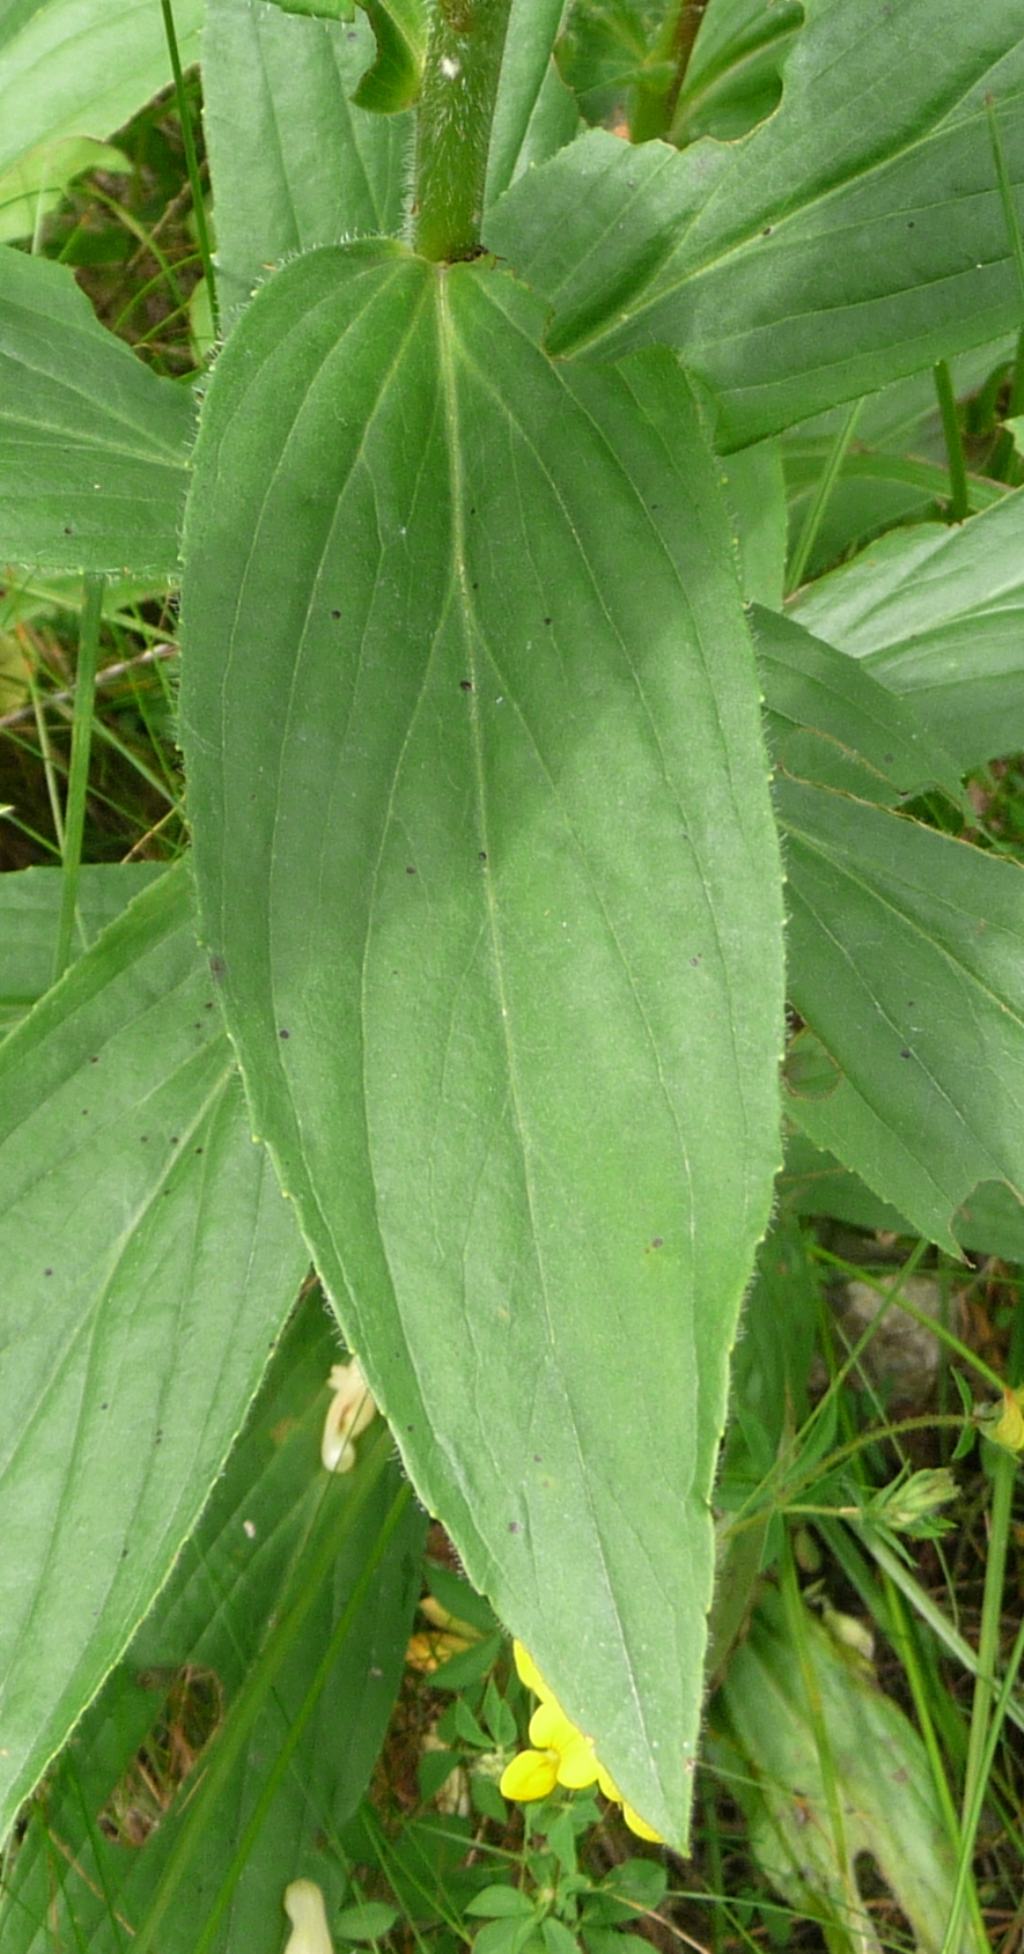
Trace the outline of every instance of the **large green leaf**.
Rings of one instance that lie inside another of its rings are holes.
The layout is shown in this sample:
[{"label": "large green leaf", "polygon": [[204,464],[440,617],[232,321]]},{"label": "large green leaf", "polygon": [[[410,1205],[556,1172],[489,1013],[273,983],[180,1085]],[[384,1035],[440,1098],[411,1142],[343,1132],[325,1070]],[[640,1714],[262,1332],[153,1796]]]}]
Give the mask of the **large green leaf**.
[{"label": "large green leaf", "polygon": [[1002,137],[1011,179],[1024,174],[1024,118],[1012,112],[1024,89],[1024,29],[1017,0],[964,9],[962,0],[905,0],[886,10],[874,0],[807,0],[806,21],[789,54],[780,109],[745,139],[725,144],[700,141],[680,153],[658,142],[632,147],[603,131],[593,131],[511,189],[486,220],[485,239],[553,306],[552,349],[607,357],[639,345],[664,342],[684,351],[688,366],[720,396],[722,445],[742,446],[830,404],[866,393],[936,357],[984,342],[1016,326],[1020,297],[992,153],[987,97],[1002,110]]},{"label": "large green leaf", "polygon": [[[470,1573],[527,1645],[641,1813],[673,1839],[685,1834],[713,1553],[708,1500],[724,1412],[728,1353],[777,1158],[775,1073],[781,999],[779,874],[757,715],[757,685],[717,483],[682,372],[668,354],[647,355],[618,372],[553,367],[538,347],[539,309],[521,287],[487,267],[434,268],[383,242],[320,252],[289,266],[257,295],[217,364],[207,399],[188,528],[182,711],[206,943],[224,967],[224,998],[255,1116],[424,1501],[445,1518]],[[637,1434],[658,1431],[657,1473]]]},{"label": "large green leaf", "polygon": [[925,524],[883,537],[849,565],[816,582],[794,602],[793,615],[808,628],[860,661],[892,690],[904,695],[919,718],[967,768],[1024,746],[1024,490],[1020,490],[960,526]]},{"label": "large green leaf", "polygon": [[298,1234],[251,1134],[208,969],[196,948],[190,887],[183,864],[144,892],[8,1038],[0,1051],[0,1258],[5,1271],[0,1439],[0,1530],[4,1543],[0,1598],[0,1834],[122,1649],[193,1524],[251,1397],[306,1264]]},{"label": "large green leaf", "polygon": [[373,56],[373,34],[362,13],[349,24],[299,18],[261,0],[210,0],[203,45],[204,114],[216,216],[219,284],[224,312],[230,320],[274,267],[301,251],[352,234],[398,232],[410,167],[411,118],[375,115],[353,105],[351,96]]},{"label": "large green leaf", "polygon": [[[0,14],[0,172],[33,150],[77,136],[106,137],[119,128],[172,78],[161,9],[150,0],[6,0]],[[197,58],[203,0],[175,0],[174,15],[182,61],[186,66]]]},{"label": "large green leaf", "polygon": [[951,1216],[980,1181],[1003,1180],[1024,1200],[1024,1130],[1019,1113],[1024,1086],[1024,872],[1016,865],[895,815],[823,788],[785,779],[777,784],[777,801],[787,840],[789,990],[792,1001],[837,1068],[836,1088],[823,1097],[790,1097],[790,1113],[809,1136],[855,1171],[871,1190],[908,1217],[915,1229],[956,1253]]},{"label": "large green leaf", "polygon": [[[54,1944],[121,1952],[126,1926],[138,1934],[160,1896],[160,1954],[193,1954],[218,1911],[209,1946],[218,1953],[281,1954],[284,1887],[297,1876],[317,1880],[333,1913],[347,1894],[345,1857],[330,1847],[366,1790],[401,1675],[412,1612],[419,1589],[424,1520],[393,1462],[379,1457],[388,1440],[365,1435],[354,1473],[328,1477],[319,1464],[319,1436],[330,1394],[324,1385],[338,1346],[317,1293],[309,1294],[290,1325],[202,1518],[164,1590],[35,1801],[0,1904],[0,1937],[6,1954],[50,1954]],[[215,1737],[198,1759],[203,1704]]]},{"label": "large green leaf", "polygon": [[126,346],[101,326],[67,268],[4,246],[0,250],[0,561],[52,569],[173,576],[178,563],[178,535],[193,414],[189,391],[148,371]]},{"label": "large green leaf", "polygon": [[[782,1210],[801,1215],[827,1215],[871,1231],[881,1230],[911,1236],[917,1232],[897,1210],[871,1193],[862,1181],[828,1153],[816,1148],[804,1133],[794,1130],[788,1138],[784,1166],[778,1184]],[[953,1232],[963,1247],[1012,1262],[1024,1262],[1024,1206],[1004,1182],[980,1183],[954,1218]]]}]

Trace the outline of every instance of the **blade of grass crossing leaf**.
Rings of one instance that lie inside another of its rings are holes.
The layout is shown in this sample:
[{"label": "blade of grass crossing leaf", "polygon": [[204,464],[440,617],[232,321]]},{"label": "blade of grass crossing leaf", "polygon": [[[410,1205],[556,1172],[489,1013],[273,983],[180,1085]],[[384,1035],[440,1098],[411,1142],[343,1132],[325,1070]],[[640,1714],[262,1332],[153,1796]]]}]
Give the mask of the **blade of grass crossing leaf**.
[{"label": "blade of grass crossing leaf", "polygon": [[[999,125],[997,105],[990,96],[986,103],[990,136],[1006,230],[1010,242],[1017,280],[1022,315],[1024,315],[1024,247],[1013,188],[1008,168]],[[1008,410],[1010,414],[1018,414],[1024,406],[1024,325],[1018,335],[1015,361],[1011,376]]]},{"label": "blade of grass crossing leaf", "polygon": [[[309,1555],[297,1597],[270,1635],[261,1660],[255,1664],[210,1755],[209,1765],[142,1926],[133,1943],[134,1954],[151,1954],[162,1922],[188,1874],[193,1851],[202,1833],[208,1810],[219,1798],[287,1654],[339,1550],[339,1545],[366,1503],[393,1453],[393,1439],[385,1427],[360,1461],[358,1486],[331,1511],[331,1494],[338,1486],[329,1479],[325,1492],[324,1530]],[[323,1662],[316,1673],[304,1713],[307,1719],[331,1664],[363,1598],[386,1542],[406,1503],[407,1489],[403,1487],[378,1538],[378,1550],[371,1556],[337,1624]],[[280,1781],[274,1771],[287,1765],[304,1723],[300,1716],[284,1746],[275,1770],[271,1772],[230,1874],[215,1904],[214,1926],[229,1898],[255,1834],[269,1803],[268,1791]],[[206,1935],[201,1946],[210,1945]]]},{"label": "blade of grass crossing leaf", "polygon": [[219,329],[219,321],[216,277],[210,243],[202,185],[199,170],[190,108],[186,94],[171,0],[161,0],[162,15],[172,71],[191,194],[197,239],[207,287],[215,337]]},{"label": "blade of grass crossing leaf", "polygon": [[949,519],[955,523],[962,522],[969,513],[968,485],[962,435],[949,365],[945,359],[934,364],[934,379],[946,447],[950,481]]},{"label": "blade of grass crossing leaf", "polygon": [[[999,1722],[994,1715],[1007,1554],[1018,1460],[1014,1455],[1000,1450],[994,1458],[992,1469],[992,1501],[988,1531],[982,1613],[978,1649],[978,1671],[975,1679],[961,1813],[962,1836],[958,1886],[941,1954],[950,1954],[956,1947],[964,1894],[963,1879],[969,1866],[981,1806],[994,1753],[994,1742],[989,1750],[990,1734],[998,1735]],[[1016,1667],[1011,1668],[1004,1677],[1002,1693],[1008,1702]]]},{"label": "blade of grass crossing leaf", "polygon": [[[195,1954],[209,1954],[218,1927],[236,1885],[241,1876],[326,1681],[375,1576],[384,1552],[412,1497],[410,1484],[399,1487],[376,1541],[333,1631],[321,1660],[311,1677],[304,1703],[290,1724],[288,1734],[265,1778],[261,1793],[196,1947]],[[391,1452],[390,1433],[382,1433],[377,1441],[386,1465]]]},{"label": "blade of grass crossing leaf", "polygon": [[56,983],[69,963],[82,849],[95,699],[95,682],[104,587],[104,579],[99,576],[86,577],[78,653],[71,758],[62,848],[63,875],[61,908],[59,916],[53,978]]},{"label": "blade of grass crossing leaf", "polygon": [[833,447],[818,482],[793,553],[786,580],[786,595],[791,594],[802,582],[826,509],[854,433],[863,403],[859,398],[849,409],[837,433]]},{"label": "blade of grass crossing leaf", "polygon": [[[963,1832],[948,1923],[940,1954],[956,1954],[960,1922],[971,1878],[972,1859],[987,1786],[994,1762],[997,1743],[1009,1709],[1010,1699],[1024,1654],[1024,1621],[1019,1626],[998,1698],[994,1704],[984,1747],[969,1800],[965,1798]],[[1015,1461],[1006,1459],[1012,1470]]]}]

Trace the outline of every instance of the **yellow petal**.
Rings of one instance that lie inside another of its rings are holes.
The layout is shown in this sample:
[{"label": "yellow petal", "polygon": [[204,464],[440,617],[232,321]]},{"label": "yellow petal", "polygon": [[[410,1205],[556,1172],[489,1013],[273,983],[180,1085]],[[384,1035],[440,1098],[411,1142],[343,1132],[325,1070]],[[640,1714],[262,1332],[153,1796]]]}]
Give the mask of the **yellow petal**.
[{"label": "yellow petal", "polygon": [[623,1815],[629,1829],[641,1839],[656,1843],[663,1844],[664,1840],[654,1829],[649,1826],[629,1804],[623,1801]]},{"label": "yellow petal", "polygon": [[560,1755],[558,1770],[558,1782],[565,1787],[573,1790],[586,1788],[597,1781],[599,1769],[592,1741],[578,1732],[574,1732],[572,1741],[558,1747]]},{"label": "yellow petal", "polygon": [[535,1709],[530,1719],[529,1730],[531,1744],[538,1749],[552,1748],[560,1751],[579,1736],[576,1726],[572,1724],[554,1698],[549,1698]]},{"label": "yellow petal", "polygon": [[623,1804],[622,1796],[614,1780],[604,1767],[599,1764],[598,1769],[598,1782],[600,1790],[605,1797],[616,1804]]},{"label": "yellow petal", "polygon": [[516,1669],[522,1682],[534,1694],[543,1701],[552,1698],[552,1693],[544,1682],[535,1664],[523,1645],[517,1638],[513,1640],[513,1651]]},{"label": "yellow petal", "polygon": [[527,1802],[547,1797],[557,1784],[558,1754],[553,1751],[526,1750],[517,1754],[504,1769],[499,1784],[501,1795],[514,1801]]}]

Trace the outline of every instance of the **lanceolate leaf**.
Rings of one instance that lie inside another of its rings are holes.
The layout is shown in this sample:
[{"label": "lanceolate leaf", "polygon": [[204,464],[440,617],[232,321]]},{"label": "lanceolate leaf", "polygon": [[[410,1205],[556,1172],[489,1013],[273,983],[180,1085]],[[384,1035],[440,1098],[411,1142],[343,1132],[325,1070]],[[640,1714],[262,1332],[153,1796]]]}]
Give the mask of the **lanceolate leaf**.
[{"label": "lanceolate leaf", "polygon": [[846,796],[794,781],[779,781],[776,797],[787,838],[789,989],[793,1003],[839,1067],[842,1080],[828,1097],[789,1099],[790,1114],[818,1145],[831,1151],[924,1234],[955,1253],[951,1215],[981,1181],[1002,1180],[1024,1199],[1024,1132],[1019,1113],[1024,1084],[1024,873],[1017,865]]},{"label": "lanceolate leaf", "polygon": [[632,147],[604,131],[592,132],[514,187],[492,212],[484,231],[487,243],[552,304],[551,349],[607,357],[642,344],[670,343],[722,400],[722,445],[739,447],[834,403],[870,391],[928,362],[1015,328],[1021,303],[994,166],[987,96],[1001,109],[1002,141],[1012,179],[1024,176],[1024,122],[1014,108],[1024,89],[1024,30],[1016,0],[965,10],[961,0],[905,0],[886,10],[871,0],[807,0],[806,21],[787,58],[782,102],[773,116],[735,144],[697,143],[680,153],[658,142]]},{"label": "lanceolate leaf", "polygon": [[[701,1655],[713,1567],[708,1497],[724,1412],[728,1350],[777,1160],[775,1081],[780,1005],[778,869],[757,720],[756,679],[715,479],[682,373],[669,355],[648,355],[619,372],[556,370],[538,349],[539,308],[517,285],[488,269],[427,267],[396,246],[372,244],[316,253],[288,267],[256,297],[216,367],[207,401],[188,529],[183,717],[206,942],[224,966],[224,998],[255,1116],[425,1503],[444,1516],[472,1577],[517,1631],[638,1809],[672,1839],[684,1836],[699,1715]],[[640,1431],[658,1432],[656,1461],[636,1443]]]},{"label": "lanceolate leaf", "polygon": [[0,249],[0,561],[50,569],[173,576],[178,563],[178,533],[194,414],[189,391],[149,372],[127,346],[100,325],[68,269],[5,246]]},{"label": "lanceolate leaf", "polygon": [[1024,745],[1024,491],[1019,491],[962,525],[925,524],[883,537],[849,565],[820,580],[794,602],[793,614],[801,623],[860,661],[891,689],[904,695],[919,719],[954,753],[965,769]]},{"label": "lanceolate leaf", "polygon": [[291,1218],[251,1133],[205,961],[196,950],[190,886],[183,864],[144,892],[6,1041],[0,1051],[0,1260],[5,1271],[0,1438],[0,1530],[5,1544],[0,1589],[0,1835],[128,1640],[194,1523],[261,1375],[269,1348],[297,1290],[306,1259]]},{"label": "lanceolate leaf", "polygon": [[351,96],[373,55],[373,35],[362,12],[349,24],[299,18],[264,0],[210,0],[203,49],[204,114],[216,216],[219,289],[229,322],[271,270],[299,252],[350,235],[395,233],[400,227],[409,164],[410,118],[372,115],[352,104]]}]

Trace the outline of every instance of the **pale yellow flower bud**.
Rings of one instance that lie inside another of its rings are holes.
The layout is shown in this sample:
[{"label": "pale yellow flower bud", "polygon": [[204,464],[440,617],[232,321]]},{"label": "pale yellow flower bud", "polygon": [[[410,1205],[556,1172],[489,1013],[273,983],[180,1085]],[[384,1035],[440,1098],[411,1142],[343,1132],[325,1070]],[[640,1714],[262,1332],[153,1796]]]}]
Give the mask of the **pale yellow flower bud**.
[{"label": "pale yellow flower bud", "polygon": [[286,1889],[283,1902],[285,1912],[292,1925],[292,1931],[285,1949],[285,1954],[335,1954],[327,1924],[323,1894],[319,1886],[308,1879],[299,1879],[290,1883]]},{"label": "pale yellow flower bud", "polygon": [[328,1382],[335,1395],[326,1415],[321,1442],[321,1460],[326,1471],[343,1473],[351,1470],[356,1462],[355,1440],[366,1428],[376,1414],[377,1409],[358,1360],[354,1358],[347,1364],[337,1364],[332,1367]]}]

